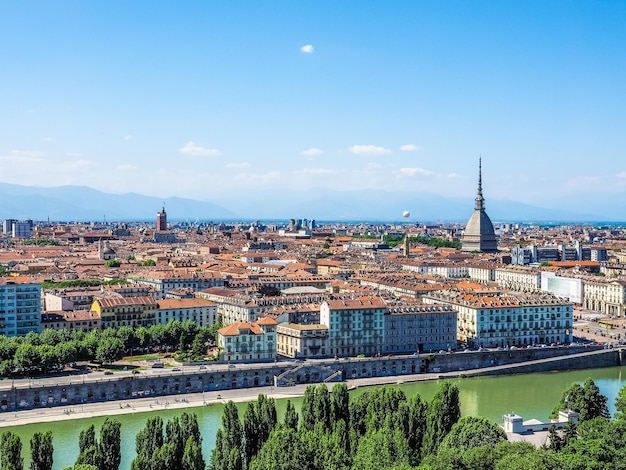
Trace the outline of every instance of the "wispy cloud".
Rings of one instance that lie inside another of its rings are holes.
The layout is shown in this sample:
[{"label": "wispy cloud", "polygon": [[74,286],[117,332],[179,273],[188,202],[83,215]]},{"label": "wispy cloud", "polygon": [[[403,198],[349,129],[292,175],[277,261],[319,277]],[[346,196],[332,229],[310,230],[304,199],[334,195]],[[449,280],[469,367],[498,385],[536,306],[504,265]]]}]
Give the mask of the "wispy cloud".
[{"label": "wispy cloud", "polygon": [[626,171],[623,171],[619,173],[616,176],[617,178],[622,179],[626,179]]},{"label": "wispy cloud", "polygon": [[407,152],[410,151],[417,151],[421,150],[421,147],[419,147],[413,144],[406,144],[400,146],[400,150],[403,151]]},{"label": "wispy cloud", "polygon": [[250,164],[246,162],[242,162],[240,163],[227,163],[225,167],[229,169],[242,169],[249,168],[250,166]]},{"label": "wispy cloud", "polygon": [[189,140],[184,146],[179,149],[179,152],[186,155],[195,156],[219,156],[221,152],[217,149],[208,148],[197,145],[193,142]]},{"label": "wispy cloud", "polygon": [[311,54],[314,52],[314,48],[313,45],[308,44],[301,47],[300,46],[300,51],[307,54]]},{"label": "wispy cloud", "polygon": [[300,152],[301,157],[302,156],[316,156],[320,155],[324,153],[323,150],[322,150],[318,148],[311,148]]},{"label": "wispy cloud", "polygon": [[325,168],[306,168],[294,171],[294,174],[301,176],[310,176],[329,175],[337,173],[337,170],[333,169]]},{"label": "wispy cloud", "polygon": [[400,168],[398,172],[399,172],[400,176],[405,176],[412,177],[418,175],[429,176],[433,174],[433,172],[419,167],[408,168],[404,167],[406,168]]},{"label": "wispy cloud", "polygon": [[124,142],[125,141],[129,141],[133,139],[133,136],[131,135],[127,135],[123,137]]},{"label": "wispy cloud", "polygon": [[116,167],[116,168],[121,171],[131,171],[136,169],[138,168],[134,165],[130,164],[121,164]]},{"label": "wispy cloud", "polygon": [[463,176],[457,173],[450,173],[446,176],[449,178],[463,178]]},{"label": "wispy cloud", "polygon": [[47,154],[46,153],[42,151],[20,150],[11,150],[8,155],[8,156],[18,158],[22,157],[27,158],[39,158],[43,157]]},{"label": "wispy cloud", "polygon": [[367,155],[374,156],[390,154],[391,150],[384,147],[371,145],[354,145],[348,149],[350,152],[356,155]]},{"label": "wispy cloud", "polygon": [[249,173],[240,173],[235,176],[236,180],[252,184],[265,184],[275,180],[279,179],[281,175],[279,171],[274,170],[266,173],[261,174]]}]

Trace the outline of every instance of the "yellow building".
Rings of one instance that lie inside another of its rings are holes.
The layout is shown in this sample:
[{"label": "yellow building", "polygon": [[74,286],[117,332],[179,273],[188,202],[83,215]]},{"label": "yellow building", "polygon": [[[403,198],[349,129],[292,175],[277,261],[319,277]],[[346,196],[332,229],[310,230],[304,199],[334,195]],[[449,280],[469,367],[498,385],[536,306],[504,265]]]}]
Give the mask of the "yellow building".
[{"label": "yellow building", "polygon": [[109,327],[118,328],[121,326],[130,326],[134,328],[143,326],[148,327],[155,324],[156,319],[157,303],[152,297],[131,297],[129,298],[107,298],[95,300],[90,308],[100,316],[102,323],[102,330]]}]

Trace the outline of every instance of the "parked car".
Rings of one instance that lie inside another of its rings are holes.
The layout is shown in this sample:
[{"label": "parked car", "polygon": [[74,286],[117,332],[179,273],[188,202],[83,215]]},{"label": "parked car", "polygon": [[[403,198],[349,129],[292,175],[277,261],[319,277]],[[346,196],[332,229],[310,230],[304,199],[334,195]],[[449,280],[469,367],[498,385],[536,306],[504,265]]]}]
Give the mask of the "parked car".
[{"label": "parked car", "polygon": [[164,366],[165,365],[161,362],[155,362],[154,364],[153,362],[152,368],[163,368]]}]

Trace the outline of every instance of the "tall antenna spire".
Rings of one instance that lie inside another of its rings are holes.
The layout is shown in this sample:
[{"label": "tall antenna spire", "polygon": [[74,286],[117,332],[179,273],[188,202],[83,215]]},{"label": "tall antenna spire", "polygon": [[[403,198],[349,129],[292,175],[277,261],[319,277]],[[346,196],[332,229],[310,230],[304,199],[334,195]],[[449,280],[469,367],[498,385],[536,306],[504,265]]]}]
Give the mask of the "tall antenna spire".
[{"label": "tall antenna spire", "polygon": [[476,202],[475,209],[478,210],[484,210],[484,199],[482,193],[482,155],[480,155],[479,158],[479,169],[478,184],[478,188],[477,195],[475,200]]}]

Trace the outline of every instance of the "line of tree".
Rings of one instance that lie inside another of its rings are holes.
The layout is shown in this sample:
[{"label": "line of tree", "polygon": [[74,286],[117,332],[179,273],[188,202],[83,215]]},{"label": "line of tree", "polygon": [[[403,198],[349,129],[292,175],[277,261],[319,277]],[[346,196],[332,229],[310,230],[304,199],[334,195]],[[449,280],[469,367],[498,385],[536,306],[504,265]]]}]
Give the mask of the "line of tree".
[{"label": "line of tree", "polygon": [[172,320],[165,325],[159,324],[148,327],[137,327],[123,326],[116,329],[108,328],[102,331],[94,330],[90,332],[46,329],[39,334],[31,332],[22,337],[10,337],[0,336],[0,375],[44,373],[61,368],[66,364],[78,361],[91,361],[96,360],[106,364],[120,359],[136,349],[168,348],[182,352],[190,359],[196,358],[201,359],[206,355],[207,343],[215,341],[218,329],[223,325],[217,324],[207,327],[200,326],[190,320],[184,321]]},{"label": "line of tree", "polygon": [[131,470],[205,470],[205,463],[201,452],[202,440],[196,415],[184,413],[179,417],[174,417],[166,423],[165,428],[162,418],[158,417],[149,418],[144,429],[137,434],[135,444],[137,456],[131,463]]},{"label": "line of tree", "polygon": [[462,245],[460,241],[452,241],[447,239],[439,238],[433,238],[418,236],[409,236],[409,242],[412,243],[423,244],[439,248],[450,248],[461,249]]},{"label": "line of tree", "polygon": [[353,469],[408,468],[419,464],[428,453],[435,453],[460,416],[457,385],[444,383],[431,402],[427,404],[418,394],[408,399],[402,391],[391,387],[378,388],[364,393],[351,400],[345,384],[336,384],[330,392],[325,385],[307,387],[302,401],[301,414],[297,414],[289,401],[282,423],[277,421],[274,402],[261,394],[256,402],[247,404],[242,425],[236,406],[230,401],[225,407],[222,419],[222,427],[218,430],[209,468],[213,470],[273,470],[278,468],[315,470],[334,469]]},{"label": "line of tree", "polygon": [[111,285],[122,285],[130,283],[126,280],[117,278],[117,279],[106,280],[88,279],[84,279],[70,280],[58,282],[42,282],[41,285],[42,290],[49,289],[56,289],[63,288],[61,289],[74,288],[93,287]]}]

